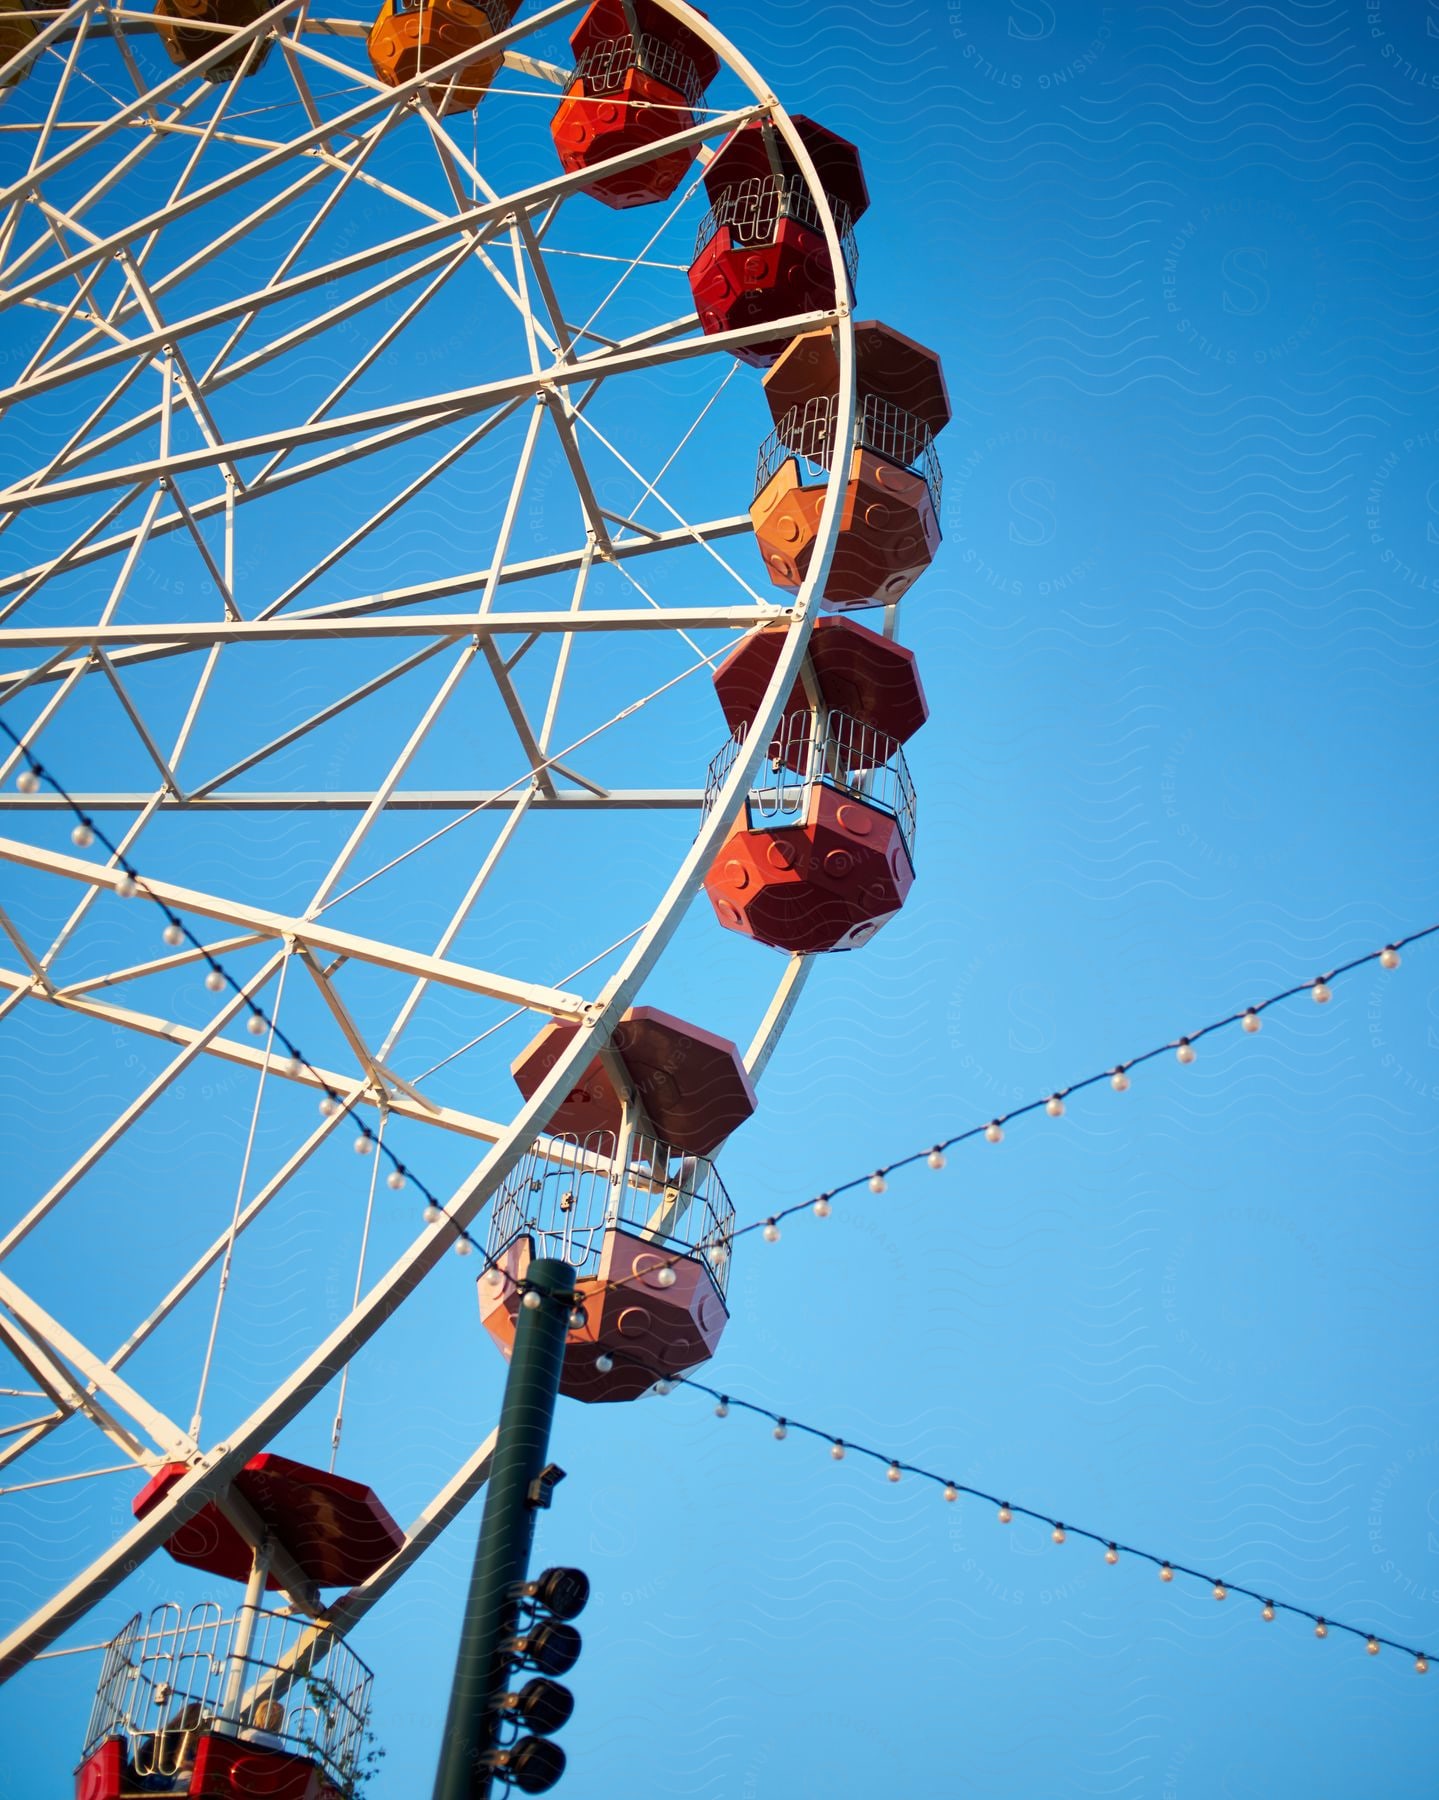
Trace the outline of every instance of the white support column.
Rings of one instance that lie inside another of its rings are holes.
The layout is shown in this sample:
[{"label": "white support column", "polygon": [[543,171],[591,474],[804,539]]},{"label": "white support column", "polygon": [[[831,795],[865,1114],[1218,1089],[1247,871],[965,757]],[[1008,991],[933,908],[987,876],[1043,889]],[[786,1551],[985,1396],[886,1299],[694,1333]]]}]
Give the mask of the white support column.
[{"label": "white support column", "polygon": [[267,1538],[254,1549],[251,1570],[230,1643],[224,1693],[216,1722],[217,1730],[224,1735],[238,1737],[243,1720],[242,1702],[247,1680],[247,1662],[258,1616],[263,1604],[270,1563],[270,1545]]}]

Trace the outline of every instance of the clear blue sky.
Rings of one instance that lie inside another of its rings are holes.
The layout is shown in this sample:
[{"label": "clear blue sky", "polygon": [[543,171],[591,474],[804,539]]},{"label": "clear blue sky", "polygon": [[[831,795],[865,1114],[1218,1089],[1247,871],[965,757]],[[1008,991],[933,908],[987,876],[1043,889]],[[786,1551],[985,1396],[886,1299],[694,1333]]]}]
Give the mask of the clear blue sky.
[{"label": "clear blue sky", "polygon": [[[787,101],[861,143],[874,205],[861,227],[860,306],[943,353],[956,419],[943,439],[945,548],[902,612],[933,706],[910,757],[920,795],[917,883],[906,910],[863,952],[823,963],[722,1169],[744,1220],[1091,1072],[1439,917],[1435,803],[1439,555],[1436,8],[1374,0],[1253,8],[726,0],[714,15]],[[1252,1038],[1227,1033],[1185,1070],[1166,1058],[988,1146],[980,1142],[737,1255],[717,1386],[1108,1534],[1439,1653],[1439,1424],[1432,1351],[1439,1124],[1439,949],[1417,945],[1396,974],[1350,977],[1325,1009],[1297,999]],[[553,1451],[571,1474],[542,1523],[539,1556],[582,1564],[595,1582],[562,1793],[751,1800],[806,1794],[1347,1800],[1422,1792],[1432,1764],[1439,1676],[1178,1583],[990,1514],[733,1416],[683,1391],[620,1409],[562,1405]],[[468,1268],[456,1262],[358,1369],[342,1461],[406,1521],[495,1417],[503,1368],[478,1327]],[[193,1206],[207,1236],[227,1214],[249,1091],[197,1084],[84,1199],[75,1224],[27,1247],[25,1275],[43,1294],[108,1284],[116,1322],[139,1309],[100,1277],[111,1253],[143,1272]],[[427,1793],[476,1520],[468,1517],[354,1639],[376,1671],[375,1729],[388,1754],[377,1800]],[[211,1398],[214,1430],[242,1415],[352,1280],[356,1161],[341,1148],[303,1184],[270,1250],[276,1279],[236,1290],[253,1350]],[[11,1213],[43,1187],[78,1128],[66,1095],[123,1101],[140,1077],[33,1006],[0,1026]],[[123,1479],[4,1498],[0,1609],[7,1623],[122,1526]],[[37,1667],[0,1692],[3,1800],[62,1792],[85,1729],[92,1659]],[[644,870],[610,865],[598,833],[577,854],[533,856],[497,930],[568,950],[567,920],[602,866],[633,913]],[[279,896],[312,846],[249,820],[243,850],[157,831],[157,873]],[[722,1029],[742,1029],[732,974],[762,951],[726,942],[698,912],[649,998]],[[697,776],[724,732],[702,688],[666,754]],[[158,1560],[81,1628],[83,1642],[113,1631],[169,1570]],[[444,542],[412,541],[393,555],[480,561],[457,511]],[[323,1461],[331,1409],[321,1405],[279,1447]],[[394,930],[433,931],[440,904],[418,886]],[[445,1182],[467,1159],[423,1138],[413,1154]]]}]

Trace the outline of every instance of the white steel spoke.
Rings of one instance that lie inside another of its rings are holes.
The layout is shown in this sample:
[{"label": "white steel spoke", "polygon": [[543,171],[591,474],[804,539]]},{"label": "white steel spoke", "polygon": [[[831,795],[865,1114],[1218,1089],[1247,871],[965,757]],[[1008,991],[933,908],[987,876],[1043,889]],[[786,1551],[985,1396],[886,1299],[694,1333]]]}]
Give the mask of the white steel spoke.
[{"label": "white steel spoke", "polygon": [[[490,583],[492,570],[482,568],[329,604],[292,614],[282,633],[287,638],[308,628],[329,636],[327,624],[456,596]],[[611,561],[674,549],[699,540],[709,542],[740,535],[753,529],[748,514],[741,514],[656,534],[653,538],[615,543]],[[593,553],[591,545],[549,556],[519,560],[493,573],[496,587],[579,571]],[[44,627],[0,629],[0,646],[74,645],[88,641],[85,626],[67,626],[54,631]],[[182,641],[135,653],[127,651],[118,637],[101,640],[117,647],[116,664],[194,647],[194,625],[177,626]],[[772,603],[761,609],[728,610],[714,615],[717,629],[742,629],[783,610]],[[33,679],[61,679],[73,670],[62,660],[51,659],[45,668],[0,674],[0,680],[26,684]],[[523,615],[506,613],[503,620],[519,618],[518,631],[542,629]],[[260,613],[254,623],[259,626],[289,597],[288,593]],[[39,584],[45,572],[32,570],[20,578]],[[161,535],[168,522],[161,516],[152,535]],[[492,620],[485,628],[498,628]],[[206,512],[203,502],[196,513]]]},{"label": "white steel spoke", "polygon": [[[54,993],[54,985],[48,974],[2,906],[0,906],[0,928],[15,946],[29,969],[36,984],[49,995]],[[4,1009],[0,1009],[1,1017]]]},{"label": "white steel spoke", "polygon": [[57,1356],[69,1363],[144,1430],[165,1455],[188,1456],[199,1449],[192,1437],[142,1396],[4,1273],[0,1273],[0,1303],[38,1346],[53,1358]]},{"label": "white steel spoke", "polygon": [[[70,279],[96,261],[109,258],[135,238],[188,215],[303,152],[318,147],[328,132],[347,130],[435,82],[447,65],[443,65],[368,100],[323,126],[301,134],[286,145],[148,215],[22,282],[16,279],[26,265],[34,260],[33,251],[22,253],[5,273],[14,285],[10,298],[20,302],[39,294],[55,281]],[[419,247],[460,228],[490,222],[517,208],[536,211],[554,198],[587,187],[594,174],[585,171],[573,176],[560,176],[505,197],[502,201],[473,206],[453,220],[418,230],[402,242]],[[751,107],[734,114],[712,119],[664,140],[671,148],[723,137],[757,114]],[[596,168],[619,171],[652,158],[654,150],[614,157]],[[0,191],[0,205],[9,197]],[[460,57],[450,60],[459,68]]]},{"label": "white steel spoke", "polygon": [[156,766],[166,791],[179,796],[180,790],[173,771],[160,750],[126,688],[105,653],[97,650],[96,657],[148,754]]},{"label": "white steel spoke", "polygon": [[272,617],[360,543],[373,531],[385,523],[428,487],[474,446],[514,415],[525,402],[517,399],[499,410],[466,435],[375,511],[363,524],[337,543],[331,550],[257,615],[261,619]]},{"label": "white steel spoke", "polygon": [[278,450],[372,432],[378,427],[420,421],[444,423],[530,396],[546,386],[613,379],[626,374],[663,367],[773,339],[777,333],[795,335],[832,325],[835,314],[825,311],[791,316],[782,321],[745,326],[707,336],[698,335],[665,345],[615,352],[600,351],[578,360],[488,383],[394,402],[388,406],[256,434],[201,449],[188,450],[83,476],[0,492],[0,505],[15,509],[81,496],[164,476],[173,479],[176,475]]},{"label": "white steel spoke", "polygon": [[[701,807],[705,791],[700,788],[663,788],[609,789],[592,784],[576,789],[557,789],[550,795],[537,793],[526,774],[506,789],[394,790],[385,802],[387,812],[509,811],[522,806],[538,811],[689,811]],[[271,791],[191,792],[181,799],[133,792],[81,790],[71,797],[89,813],[121,813],[151,807],[158,812],[353,812],[366,810],[374,801],[374,791],[279,789]],[[17,814],[36,812],[69,812],[69,804],[54,794],[42,794],[9,801]],[[579,783],[585,780],[551,756],[544,765]],[[701,657],[698,666],[710,666],[713,658]]]},{"label": "white steel spoke", "polygon": [[[42,1387],[66,1418],[83,1413],[113,1442],[140,1465],[160,1460],[137,1436],[97,1400],[75,1382],[61,1364],[0,1312],[0,1341]],[[22,1453],[45,1432],[46,1422],[40,1421],[0,1458],[0,1466]]]},{"label": "white steel spoke", "polygon": [[[292,917],[146,876],[145,891],[174,910],[218,919],[292,946],[305,945],[351,959],[406,973],[421,969],[433,980],[472,994],[519,1004],[556,1018],[578,1019],[587,1007],[583,997],[436,958],[322,924],[313,918]],[[42,850],[10,838],[0,838],[0,860],[114,891],[122,879],[121,871],[78,858]],[[8,1246],[8,1239],[0,1245],[0,1256]]]},{"label": "white steel spoke", "polygon": [[363,683],[279,735],[216,775],[197,785],[187,797],[188,805],[205,798],[273,755],[420,666],[445,647],[444,640],[422,647],[378,675]]},{"label": "white steel spoke", "polygon": [[[38,648],[59,643],[108,650],[111,646],[177,644],[191,649],[217,644],[385,639],[429,637],[456,641],[465,636],[645,630],[742,630],[783,617],[792,609],[779,605],[669,607],[658,617],[651,609],[596,609],[586,612],[520,612],[441,614],[359,618],[299,614],[273,620],[217,620],[194,623],[150,623],[16,627],[0,631],[0,647]],[[579,565],[579,553],[573,559],[551,560],[546,572]],[[476,576],[458,577],[456,585],[473,586]],[[678,535],[690,540],[690,527]],[[388,597],[384,604],[405,604]],[[640,545],[637,552],[655,545]]]},{"label": "white steel spoke", "polygon": [[97,976],[92,976],[55,989],[56,997],[62,1000],[96,992],[159,973],[172,971],[202,961],[207,963],[267,941],[256,933],[246,933],[208,942],[198,947],[189,947],[143,963],[131,965]]},{"label": "white steel spoke", "polygon": [[[264,1053],[252,1042],[227,1038],[219,1033],[183,1025],[173,1020],[84,997],[66,998],[56,995],[53,1003],[79,1015],[185,1048],[187,1067],[203,1052],[233,1065],[258,1072],[263,1065]],[[498,1123],[460,1108],[441,1106],[427,1099],[416,1100],[403,1084],[386,1098],[387,1109],[397,1117],[437,1127],[480,1142],[496,1142],[503,1129]],[[330,1088],[356,1104],[373,1104],[362,1083],[357,1085],[354,1076],[315,1063],[293,1071],[284,1064],[273,1067],[271,1073],[318,1093]],[[28,977],[0,967],[0,988],[48,1001],[49,995],[37,992]]]},{"label": "white steel spoke", "polygon": [[[9,1255],[95,1166],[110,1147],[131,1128],[198,1056],[203,1048],[243,1011],[248,1011],[248,999],[267,982],[282,959],[282,953],[271,958],[262,970],[221,1006],[207,1027],[198,1028],[176,1058],[163,1070],[24,1215],[0,1240],[0,1261]],[[96,1003],[77,1003],[98,1010]],[[6,972],[0,971],[0,981],[4,981]]]}]

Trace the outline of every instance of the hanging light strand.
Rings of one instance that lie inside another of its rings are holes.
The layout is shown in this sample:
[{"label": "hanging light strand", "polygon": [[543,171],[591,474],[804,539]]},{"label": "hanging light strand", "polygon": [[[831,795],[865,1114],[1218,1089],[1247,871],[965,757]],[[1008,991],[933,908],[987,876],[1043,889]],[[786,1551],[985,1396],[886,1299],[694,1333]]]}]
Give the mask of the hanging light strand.
[{"label": "hanging light strand", "polygon": [[1321,976],[1291,986],[1267,998],[1030,1101],[874,1168],[736,1229],[735,1239],[780,1225],[786,1219],[809,1210],[824,1218],[833,1200],[859,1190],[883,1194],[889,1176],[920,1163],[937,1170],[945,1166],[946,1151],[980,1137],[993,1145],[1003,1141],[1005,1125],[1040,1111],[1055,1119],[1064,1116],[1066,1101],[1073,1095],[1107,1081],[1118,1093],[1130,1088],[1129,1071],[1172,1052],[1186,1066],[1196,1060],[1194,1046],[1203,1038],[1238,1025],[1249,1034],[1259,1030],[1263,1012],[1305,993],[1321,1004],[1330,1000],[1332,984],[1340,977],[1373,963],[1389,971],[1398,967],[1402,948],[1439,933],[1439,922],[1396,938],[1381,948],[1334,967]]},{"label": "hanging light strand", "polygon": [[[730,1242],[758,1233],[769,1243],[780,1242],[782,1222],[807,1212],[822,1220],[830,1217],[836,1199],[862,1190],[875,1196],[887,1192],[889,1176],[922,1163],[936,1172],[946,1167],[946,1153],[958,1145],[981,1138],[993,1146],[1003,1142],[1006,1124],[1040,1111],[1055,1119],[1065,1116],[1067,1098],[1106,1082],[1120,1094],[1130,1087],[1129,1071],[1172,1052],[1186,1066],[1196,1061],[1195,1044],[1204,1038],[1237,1025],[1251,1036],[1262,1028],[1261,1014],[1284,1002],[1308,993],[1319,1005],[1330,1001],[1335,980],[1374,963],[1389,972],[1400,967],[1400,951],[1439,932],[1439,922],[1394,939],[1379,949],[1349,960],[1312,979],[1295,984],[1260,1001],[1019,1106],[988,1121],[967,1128],[736,1228]],[[688,1250],[668,1253],[668,1266],[673,1267],[689,1259]],[[609,1285],[618,1287],[645,1279],[640,1274],[617,1278]]]},{"label": "hanging light strand", "polygon": [[[880,1464],[891,1484],[910,1476],[939,1487],[947,1502],[966,1496],[994,1506],[1002,1523],[1024,1516],[1048,1527],[1057,1546],[1074,1537],[1100,1546],[1108,1564],[1129,1556],[1154,1566],[1166,1583],[1179,1576],[1207,1585],[1218,1601],[1235,1594],[1259,1602],[1266,1621],[1282,1612],[1311,1622],[1319,1639],[1338,1631],[1362,1640],[1371,1655],[1385,1646],[1413,1658],[1420,1673],[1428,1670],[1426,1653],[1398,1641],[1245,1587],[1003,1498],[753,1402],[731,1396],[688,1375],[663,1373],[636,1359],[610,1355],[609,1366],[620,1360],[652,1376],[664,1394],[681,1385],[710,1397],[720,1418],[737,1409],[768,1421],[777,1440],[795,1433],[825,1443],[835,1461],[857,1456]],[[325,1115],[346,1114],[360,1134],[356,1149],[377,1153],[390,1164],[389,1186],[413,1185],[424,1198],[427,1221],[447,1220],[456,1235],[456,1247],[472,1251],[480,1246],[415,1172],[303,1055],[296,1044],[162,897],[151,892],[139,870],[38,759],[2,717],[0,728],[25,761],[17,785],[28,794],[47,784],[76,816],[73,840],[82,849],[98,842],[121,873],[120,896],[146,898],[165,916],[167,943],[187,942],[208,965],[207,986],[218,992],[228,988],[246,1007],[255,1036],[269,1030],[294,1069],[307,1071],[322,1090]],[[769,1241],[779,1240],[779,1222],[807,1210],[824,1219],[834,1198],[864,1187],[876,1195],[885,1191],[889,1175],[924,1160],[931,1169],[943,1169],[946,1150],[977,1137],[999,1144],[1005,1123],[1040,1110],[1060,1118],[1067,1097],[1106,1080],[1119,1092],[1128,1087],[1128,1071],[1173,1050],[1185,1064],[1193,1062],[1195,1042],[1237,1023],[1248,1033],[1259,1031],[1263,1011],[1306,992],[1319,1004],[1329,1002],[1334,980],[1375,961],[1388,971],[1398,967],[1402,948],[1439,932],[1437,923],[1395,939],[1381,949],[1350,960],[1309,981],[1296,984],[1260,1002],[970,1128],[954,1134],[735,1230],[735,1239],[760,1230]],[[605,1286],[625,1286],[626,1277]],[[675,1253],[670,1264],[686,1259]]]},{"label": "hanging light strand", "polygon": [[774,1437],[806,1436],[826,1446],[833,1461],[864,1458],[880,1466],[891,1483],[910,1477],[939,1488],[946,1502],[962,1497],[994,1506],[1001,1524],[1020,1516],[1047,1527],[1056,1545],[1077,1539],[1096,1545],[1111,1566],[1128,1557],[1152,1566],[1166,1582],[1180,1576],[1206,1586],[1217,1601],[1240,1595],[1257,1603],[1265,1620],[1283,1612],[1311,1623],[1319,1636],[1342,1632],[1361,1640],[1372,1655],[1376,1647],[1387,1647],[1413,1659],[1418,1672],[1428,1672],[1427,1653],[1380,1634],[1216,1576],[1037,1509],[1001,1497],[836,1433],[804,1422],[790,1412],[781,1413],[765,1405],[734,1396],[686,1374],[662,1373],[641,1360],[617,1354],[613,1357],[665,1384],[661,1392],[684,1386],[715,1400],[717,1417],[724,1418],[739,1410],[770,1423]]},{"label": "hanging light strand", "polygon": [[247,1028],[256,1036],[270,1031],[295,1074],[307,1070],[322,1091],[321,1109],[327,1118],[345,1114],[357,1130],[356,1150],[362,1154],[376,1153],[391,1166],[387,1184],[396,1191],[411,1183],[424,1199],[426,1221],[447,1220],[455,1235],[456,1248],[467,1252],[482,1248],[468,1230],[455,1219],[422,1179],[385,1143],[384,1138],[304,1056],[292,1039],[164,899],[150,890],[139,870],[31,751],[2,716],[0,730],[20,752],[25,765],[16,781],[22,792],[35,792],[42,783],[51,788],[76,816],[72,839],[80,849],[99,843],[121,874],[120,895],[124,898],[138,897],[150,901],[165,916],[165,941],[175,947],[187,942],[207,964],[206,986],[215,992],[231,991],[248,1010]]},{"label": "hanging light strand", "polygon": [[[1067,1098],[1107,1081],[1118,1093],[1130,1088],[1129,1071],[1172,1052],[1182,1064],[1193,1064],[1198,1041],[1237,1025],[1248,1035],[1259,1032],[1265,1011],[1306,993],[1319,1005],[1331,1001],[1334,981],[1372,963],[1390,972],[1399,967],[1403,948],[1439,933],[1439,922],[1395,938],[1380,949],[1363,954],[1246,1007],[973,1126],[957,1132],[735,1229],[731,1241],[760,1232],[768,1242],[780,1241],[780,1223],[807,1210],[820,1219],[829,1217],[835,1199],[862,1189],[877,1195],[886,1191],[889,1176],[923,1161],[932,1170],[944,1169],[947,1151],[977,1138],[999,1145],[1008,1123],[1043,1110],[1051,1118],[1064,1117]],[[360,1133],[355,1147],[365,1155],[376,1150],[390,1165],[389,1186],[397,1189],[411,1182],[423,1197],[426,1222],[447,1221],[455,1234],[456,1248],[465,1254],[483,1247],[355,1109],[301,1054],[293,1042],[164,900],[150,891],[137,869],[0,716],[0,729],[25,759],[18,785],[28,794],[44,782],[66,803],[78,822],[72,835],[81,848],[98,841],[122,873],[124,896],[139,895],[151,901],[165,915],[167,941],[188,942],[208,964],[207,982],[218,992],[227,987],[246,1004],[256,1034],[269,1028],[295,1068],[309,1071],[323,1092],[322,1111],[346,1113]],[[687,1260],[687,1251],[669,1255],[669,1268]],[[500,1267],[486,1256],[484,1274]],[[620,1286],[639,1277],[624,1277],[610,1285]]]}]

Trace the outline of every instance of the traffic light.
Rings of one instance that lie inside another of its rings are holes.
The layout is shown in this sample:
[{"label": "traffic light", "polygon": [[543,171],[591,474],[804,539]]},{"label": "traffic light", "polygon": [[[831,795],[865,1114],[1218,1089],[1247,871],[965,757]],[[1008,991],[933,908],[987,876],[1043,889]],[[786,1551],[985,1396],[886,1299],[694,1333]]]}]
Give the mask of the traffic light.
[{"label": "traffic light", "polygon": [[492,1753],[490,1761],[495,1774],[525,1793],[543,1793],[553,1786],[565,1772],[566,1760],[563,1750],[545,1738],[523,1737],[507,1748]]},{"label": "traffic light", "polygon": [[513,1673],[535,1671],[516,1691],[506,1693],[499,1699],[495,1744],[487,1760],[495,1776],[524,1793],[544,1793],[563,1775],[566,1760],[562,1748],[549,1741],[552,1733],[562,1728],[574,1710],[573,1694],[553,1677],[567,1673],[578,1659],[582,1645],[581,1635],[571,1621],[583,1610],[590,1593],[589,1579],[578,1569],[555,1566],[513,1590],[514,1629],[500,1647]]},{"label": "traffic light", "polygon": [[566,1621],[572,1620],[582,1612],[590,1596],[590,1583],[583,1571],[574,1568],[554,1567],[542,1572],[540,1576],[522,1584],[517,1597],[529,1602],[555,1618]]},{"label": "traffic light", "polygon": [[526,1626],[504,1644],[503,1651],[522,1666],[526,1664],[549,1676],[567,1674],[578,1659],[582,1645],[581,1635],[575,1627],[559,1620],[545,1619]]}]

